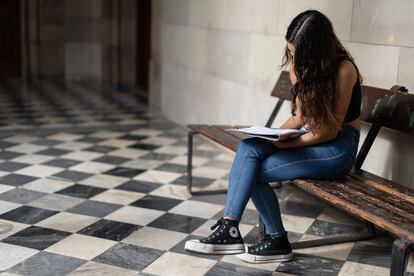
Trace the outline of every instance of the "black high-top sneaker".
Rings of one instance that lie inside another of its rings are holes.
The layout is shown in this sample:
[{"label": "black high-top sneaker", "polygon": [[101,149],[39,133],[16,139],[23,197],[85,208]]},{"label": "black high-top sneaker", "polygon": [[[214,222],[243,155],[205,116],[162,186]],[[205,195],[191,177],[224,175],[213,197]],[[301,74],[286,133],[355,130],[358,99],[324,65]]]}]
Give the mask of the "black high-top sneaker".
[{"label": "black high-top sneaker", "polygon": [[210,254],[239,254],[245,252],[245,248],[244,244],[243,239],[238,228],[239,222],[237,221],[221,218],[210,228],[213,230],[218,226],[219,226],[211,235],[203,239],[196,239],[187,241],[185,245],[185,249],[187,250]]},{"label": "black high-top sneaker", "polygon": [[267,234],[259,241],[246,248],[246,253],[240,254],[236,256],[245,262],[254,263],[279,262],[282,262],[291,260],[293,256],[291,246],[287,238],[287,234],[286,230],[283,234],[275,235],[271,235]]}]

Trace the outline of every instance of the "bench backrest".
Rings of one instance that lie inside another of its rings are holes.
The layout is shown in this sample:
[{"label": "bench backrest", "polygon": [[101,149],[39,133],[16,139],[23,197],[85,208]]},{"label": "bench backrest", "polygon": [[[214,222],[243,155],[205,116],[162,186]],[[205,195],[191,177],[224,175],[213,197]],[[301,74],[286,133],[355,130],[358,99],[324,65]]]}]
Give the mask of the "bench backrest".
[{"label": "bench backrest", "polygon": [[[361,120],[368,123],[372,124],[369,132],[361,148],[354,166],[360,169],[365,158],[380,128],[384,127],[405,133],[414,135],[414,94],[409,94],[404,87],[396,85],[389,89],[379,88],[365,85],[361,85],[362,98],[361,109]],[[271,126],[278,111],[284,100],[291,101],[293,98],[291,92],[292,85],[287,71],[282,71],[272,91],[271,96],[279,98],[275,108],[266,125]]]}]

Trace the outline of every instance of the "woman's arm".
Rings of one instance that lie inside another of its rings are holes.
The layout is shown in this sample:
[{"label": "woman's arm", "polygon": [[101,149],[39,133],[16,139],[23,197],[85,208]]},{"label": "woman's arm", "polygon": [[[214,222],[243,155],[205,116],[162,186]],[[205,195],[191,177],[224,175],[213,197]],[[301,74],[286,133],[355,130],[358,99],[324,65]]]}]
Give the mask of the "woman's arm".
[{"label": "woman's arm", "polygon": [[302,127],[302,125],[298,119],[297,116],[293,116],[293,115],[287,119],[279,128],[280,129],[298,129]]},{"label": "woman's arm", "polygon": [[[337,87],[338,98],[337,113],[341,123],[345,116],[352,94],[353,85],[357,79],[357,73],[355,68],[351,62],[347,61],[340,64]],[[289,148],[307,146],[325,142],[335,138],[340,130],[341,125],[340,124],[335,127],[321,129],[316,132],[314,131],[309,132],[296,138],[282,141],[269,141],[277,147],[280,148]],[[290,118],[283,124],[281,128],[285,126],[294,126],[294,122],[300,121],[299,118],[292,119]]]}]

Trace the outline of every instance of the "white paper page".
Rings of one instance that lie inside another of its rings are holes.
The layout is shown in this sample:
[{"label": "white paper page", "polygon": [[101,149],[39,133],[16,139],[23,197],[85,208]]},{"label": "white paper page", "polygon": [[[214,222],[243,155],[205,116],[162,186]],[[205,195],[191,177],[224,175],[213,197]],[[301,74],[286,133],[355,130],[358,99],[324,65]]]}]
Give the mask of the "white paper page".
[{"label": "white paper page", "polygon": [[306,129],[276,129],[258,126],[251,126],[253,127],[234,129],[227,129],[227,131],[239,132],[248,134],[257,135],[282,135],[288,133],[305,133],[309,131]]}]

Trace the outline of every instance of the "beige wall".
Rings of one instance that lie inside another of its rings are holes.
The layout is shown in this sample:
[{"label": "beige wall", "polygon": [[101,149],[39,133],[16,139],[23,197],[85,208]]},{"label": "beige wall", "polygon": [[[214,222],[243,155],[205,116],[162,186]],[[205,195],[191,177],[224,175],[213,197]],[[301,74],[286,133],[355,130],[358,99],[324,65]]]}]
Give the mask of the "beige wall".
[{"label": "beige wall", "polygon": [[[410,0],[294,0],[163,0],[161,8],[163,13],[153,21],[161,28],[160,43],[161,51],[160,64],[161,72],[159,104],[163,113],[169,118],[179,123],[264,124],[276,101],[269,94],[277,78],[283,50],[285,45],[284,36],[287,27],[293,17],[302,11],[311,8],[320,10],[330,18],[337,34],[354,57],[365,79],[366,84],[388,88],[397,83],[406,86],[414,93],[414,12],[414,2]],[[372,149],[363,168],[377,174],[414,187],[414,157],[413,136],[397,135],[391,131],[383,130]],[[290,105],[285,103],[274,125],[279,126],[289,115]],[[361,138],[365,137],[368,128],[364,125]]]}]

